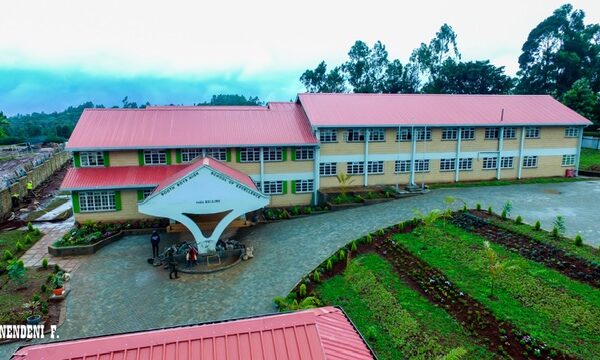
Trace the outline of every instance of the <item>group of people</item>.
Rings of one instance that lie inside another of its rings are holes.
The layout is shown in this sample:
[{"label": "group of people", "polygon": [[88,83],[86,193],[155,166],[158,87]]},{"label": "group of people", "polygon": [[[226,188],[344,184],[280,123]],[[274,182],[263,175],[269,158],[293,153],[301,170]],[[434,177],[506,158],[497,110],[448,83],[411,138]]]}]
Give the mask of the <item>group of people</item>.
[{"label": "group of people", "polygon": [[[169,270],[169,279],[178,278],[178,265],[175,256],[176,249],[175,245],[173,245],[167,249],[166,254],[166,259]],[[152,247],[152,254],[153,258],[157,258],[159,256],[159,252],[160,236],[156,230],[152,232],[150,240]],[[189,246],[186,255],[187,266],[191,267],[197,263],[198,255],[198,250],[193,246]]]}]

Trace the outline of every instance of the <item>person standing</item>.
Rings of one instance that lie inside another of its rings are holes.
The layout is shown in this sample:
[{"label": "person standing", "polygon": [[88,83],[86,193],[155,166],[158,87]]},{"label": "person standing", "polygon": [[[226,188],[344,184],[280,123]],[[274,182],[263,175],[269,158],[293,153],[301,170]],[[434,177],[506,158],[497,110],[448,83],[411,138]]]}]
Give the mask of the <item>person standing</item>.
[{"label": "person standing", "polygon": [[154,230],[151,235],[150,239],[152,246],[152,253],[153,258],[155,258],[159,256],[159,249],[160,237],[157,231],[155,230]]},{"label": "person standing", "polygon": [[196,265],[198,252],[194,246],[190,246],[186,255],[187,265],[188,268],[192,267],[192,265]]},{"label": "person standing", "polygon": [[177,263],[175,259],[175,250],[174,246],[167,250],[167,260],[169,267],[170,271],[169,275],[169,279],[173,279],[173,274],[175,278],[178,278],[178,274]]},{"label": "person standing", "polygon": [[34,196],[33,187],[33,183],[31,180],[26,183],[26,187],[28,195],[28,196],[33,198]]}]

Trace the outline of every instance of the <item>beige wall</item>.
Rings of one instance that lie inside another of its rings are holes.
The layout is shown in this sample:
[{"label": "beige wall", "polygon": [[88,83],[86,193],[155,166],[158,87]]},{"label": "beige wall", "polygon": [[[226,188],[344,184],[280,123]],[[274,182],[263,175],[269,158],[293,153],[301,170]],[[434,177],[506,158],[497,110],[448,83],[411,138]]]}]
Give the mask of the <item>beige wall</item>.
[{"label": "beige wall", "polygon": [[153,217],[151,216],[139,213],[138,210],[137,190],[121,190],[121,204],[122,210],[118,211],[102,212],[80,212],[74,214],[76,221],[81,223],[87,220],[110,222],[151,218]]},{"label": "beige wall", "polygon": [[565,127],[542,127],[540,131],[540,138],[536,139],[525,139],[524,144],[525,148],[556,148],[577,147],[578,138],[569,138],[565,137]]},{"label": "beige wall", "polygon": [[[288,187],[288,194],[282,195],[272,195],[271,200],[270,207],[283,207],[299,205],[309,205],[311,204],[313,193],[292,194],[290,189]],[[287,186],[291,186],[291,183]]]},{"label": "beige wall", "polygon": [[138,151],[111,151],[109,154],[109,160],[110,166],[138,166],[139,162]]}]

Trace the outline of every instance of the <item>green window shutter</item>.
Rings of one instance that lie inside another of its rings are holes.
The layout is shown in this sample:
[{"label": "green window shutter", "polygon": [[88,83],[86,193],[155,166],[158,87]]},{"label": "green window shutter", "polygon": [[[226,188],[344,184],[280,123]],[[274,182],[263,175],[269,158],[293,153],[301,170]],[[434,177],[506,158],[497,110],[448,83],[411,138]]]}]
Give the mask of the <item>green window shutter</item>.
[{"label": "green window shutter", "polygon": [[227,148],[226,151],[226,162],[231,162],[231,148]]},{"label": "green window shutter", "polygon": [[143,199],[143,190],[137,190],[137,197],[138,201],[142,201]]},{"label": "green window shutter", "polygon": [[79,152],[75,152],[73,153],[74,163],[74,167],[78,168],[79,167],[81,166],[80,155],[80,153]]},{"label": "green window shutter", "polygon": [[291,154],[291,159],[292,161],[296,161],[296,149],[297,148],[293,147],[291,149],[292,153]]},{"label": "green window shutter", "polygon": [[291,183],[291,189],[293,194],[297,193],[296,192],[296,180],[292,180]]},{"label": "green window shutter", "polygon": [[118,211],[122,210],[121,193],[120,191],[116,191],[115,194],[115,207],[116,211]]},{"label": "green window shutter", "polygon": [[236,161],[237,163],[241,163],[241,148],[236,148]]},{"label": "green window shutter", "polygon": [[181,149],[177,149],[176,152],[176,163],[182,163],[182,160]]},{"label": "green window shutter", "polygon": [[79,195],[77,192],[73,192],[72,195],[72,200],[73,212],[75,213],[79,213],[80,211]]},{"label": "green window shutter", "polygon": [[139,164],[140,166],[144,166],[144,151],[142,150],[138,150],[138,158]]},{"label": "green window shutter", "polygon": [[172,163],[172,151],[170,149],[166,149],[168,150],[165,150],[166,154],[166,165],[171,165]]},{"label": "green window shutter", "polygon": [[110,165],[110,160],[109,153],[108,151],[104,151],[103,154],[104,165],[105,167],[109,167]]},{"label": "green window shutter", "polygon": [[283,195],[287,194],[288,188],[288,183],[287,181],[283,181],[282,188],[283,191],[282,192]]},{"label": "green window shutter", "polygon": [[283,147],[282,154],[282,161],[287,161],[287,155],[288,149],[287,147]]}]

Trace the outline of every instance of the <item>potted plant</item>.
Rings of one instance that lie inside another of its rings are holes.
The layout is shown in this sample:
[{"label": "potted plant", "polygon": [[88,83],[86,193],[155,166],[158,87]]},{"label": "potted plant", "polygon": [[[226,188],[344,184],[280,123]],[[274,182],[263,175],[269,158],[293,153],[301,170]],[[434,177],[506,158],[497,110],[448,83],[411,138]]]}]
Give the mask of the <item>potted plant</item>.
[{"label": "potted plant", "polygon": [[36,313],[40,306],[40,301],[38,296],[34,296],[31,301],[28,302],[23,304],[23,308],[27,309],[29,313],[29,315],[27,318],[27,325],[37,325],[40,323],[41,319],[41,315]]},{"label": "potted plant", "polygon": [[54,295],[59,296],[63,294],[64,288],[63,290],[63,285],[64,281],[63,280],[62,274],[63,273],[59,272],[53,275],[50,281],[51,287],[52,285]]}]

